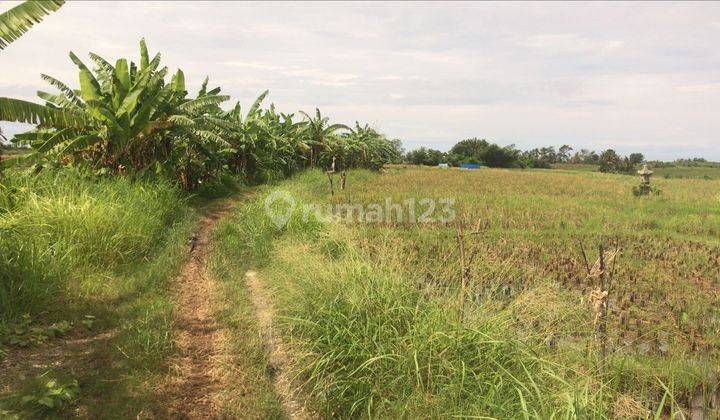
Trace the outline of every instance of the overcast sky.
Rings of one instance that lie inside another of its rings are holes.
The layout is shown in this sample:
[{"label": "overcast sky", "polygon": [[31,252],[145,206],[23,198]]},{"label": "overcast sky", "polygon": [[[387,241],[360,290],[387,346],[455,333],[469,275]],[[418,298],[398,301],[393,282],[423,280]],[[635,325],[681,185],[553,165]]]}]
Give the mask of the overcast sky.
[{"label": "overcast sky", "polygon": [[[204,2],[130,3],[70,2],[0,53],[0,95],[34,100],[36,89],[52,90],[38,76],[44,72],[77,87],[77,72],[67,55],[70,50],[84,58],[90,50],[114,61],[120,56],[138,58],[137,40],[145,36],[151,53],[161,52],[165,66],[182,68],[193,91],[208,74],[212,83],[246,106],[264,89],[270,89],[270,100],[283,111],[312,110],[316,105],[333,120],[350,124],[357,120],[370,123],[390,137],[401,139],[406,148],[425,146],[446,150],[460,139],[476,136],[525,149],[540,146],[569,144],[577,148],[615,148],[622,153],[641,151],[648,157],[663,159],[697,156],[720,160],[720,3],[585,3],[366,3],[309,4]],[[19,130],[16,124],[0,123],[8,134]],[[0,12],[11,5],[2,1]]]}]

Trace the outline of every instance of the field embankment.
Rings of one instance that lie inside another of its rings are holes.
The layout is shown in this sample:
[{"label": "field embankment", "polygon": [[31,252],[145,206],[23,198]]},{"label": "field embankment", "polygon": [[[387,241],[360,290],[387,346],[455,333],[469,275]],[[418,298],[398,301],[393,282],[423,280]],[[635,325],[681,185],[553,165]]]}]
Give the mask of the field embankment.
[{"label": "field embankment", "polygon": [[[413,168],[391,170],[382,175],[359,171],[349,173],[347,190],[330,196],[325,175],[312,171],[265,190],[255,201],[239,207],[235,218],[217,231],[222,256],[246,260],[260,267],[260,277],[272,294],[283,336],[291,348],[295,378],[312,401],[312,409],[325,416],[490,416],[509,419],[523,413],[531,417],[643,417],[691,410],[701,390],[708,397],[717,390],[720,270],[720,217],[717,181],[657,179],[662,195],[639,199],[632,196],[634,177],[593,173],[491,170],[468,171]],[[453,197],[457,223],[373,223],[323,222],[319,217],[305,217],[301,204],[370,204]],[[588,272],[579,243],[593,264],[600,243],[608,250],[620,249],[615,265],[614,284],[607,299],[606,338],[599,340],[591,296],[599,285]],[[297,205],[285,225],[276,225],[265,213],[265,199],[271,191],[288,191]],[[458,229],[468,234],[461,237],[464,258],[459,252]],[[459,299],[463,275],[468,284]],[[600,345],[607,347],[606,357],[601,357]]]}]

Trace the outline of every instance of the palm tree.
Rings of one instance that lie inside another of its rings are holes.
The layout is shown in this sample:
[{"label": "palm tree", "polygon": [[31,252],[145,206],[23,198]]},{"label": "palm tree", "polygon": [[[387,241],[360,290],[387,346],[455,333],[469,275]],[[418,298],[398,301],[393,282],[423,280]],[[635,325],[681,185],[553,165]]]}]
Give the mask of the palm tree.
[{"label": "palm tree", "polygon": [[9,44],[17,39],[30,29],[35,23],[39,23],[45,16],[57,10],[64,4],[64,0],[42,0],[38,1],[26,1],[0,15],[0,50],[4,49]]},{"label": "palm tree", "polygon": [[326,150],[327,143],[335,136],[335,132],[342,129],[352,131],[348,126],[341,124],[329,124],[329,117],[322,117],[322,115],[317,107],[314,119],[303,111],[299,111],[306,119],[306,127],[305,132],[310,148],[310,167],[313,168],[321,161],[321,153]]}]

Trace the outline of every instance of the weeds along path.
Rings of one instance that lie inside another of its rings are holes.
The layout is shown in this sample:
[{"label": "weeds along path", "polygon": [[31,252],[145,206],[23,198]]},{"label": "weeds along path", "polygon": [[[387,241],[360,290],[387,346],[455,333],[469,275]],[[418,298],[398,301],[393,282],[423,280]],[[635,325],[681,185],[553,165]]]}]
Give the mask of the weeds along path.
[{"label": "weeds along path", "polygon": [[196,232],[191,240],[189,259],[182,268],[177,285],[177,297],[173,332],[179,353],[170,363],[172,371],[169,386],[169,414],[174,418],[219,418],[213,397],[222,384],[214,362],[219,356],[217,348],[222,334],[214,314],[215,283],[207,268],[207,259],[209,238],[213,229],[220,220],[228,215],[238,200],[230,200],[222,203],[207,213],[200,221]]},{"label": "weeds along path", "polygon": [[300,401],[299,396],[293,386],[289,370],[289,358],[286,346],[283,342],[279,333],[274,327],[274,311],[271,299],[255,271],[246,271],[245,278],[246,284],[250,292],[265,350],[268,355],[275,391],[282,404],[286,415],[292,419],[309,419],[314,418]]}]

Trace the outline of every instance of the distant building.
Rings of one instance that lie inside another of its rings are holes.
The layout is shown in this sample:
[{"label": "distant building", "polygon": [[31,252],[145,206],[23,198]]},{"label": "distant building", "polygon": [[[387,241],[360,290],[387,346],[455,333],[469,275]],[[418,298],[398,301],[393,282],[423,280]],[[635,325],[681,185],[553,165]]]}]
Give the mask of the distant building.
[{"label": "distant building", "polygon": [[439,162],[438,167],[443,168],[449,168],[449,164],[447,163],[440,163]]},{"label": "distant building", "polygon": [[460,166],[461,169],[478,169],[482,166],[480,164],[476,163],[462,163]]}]

